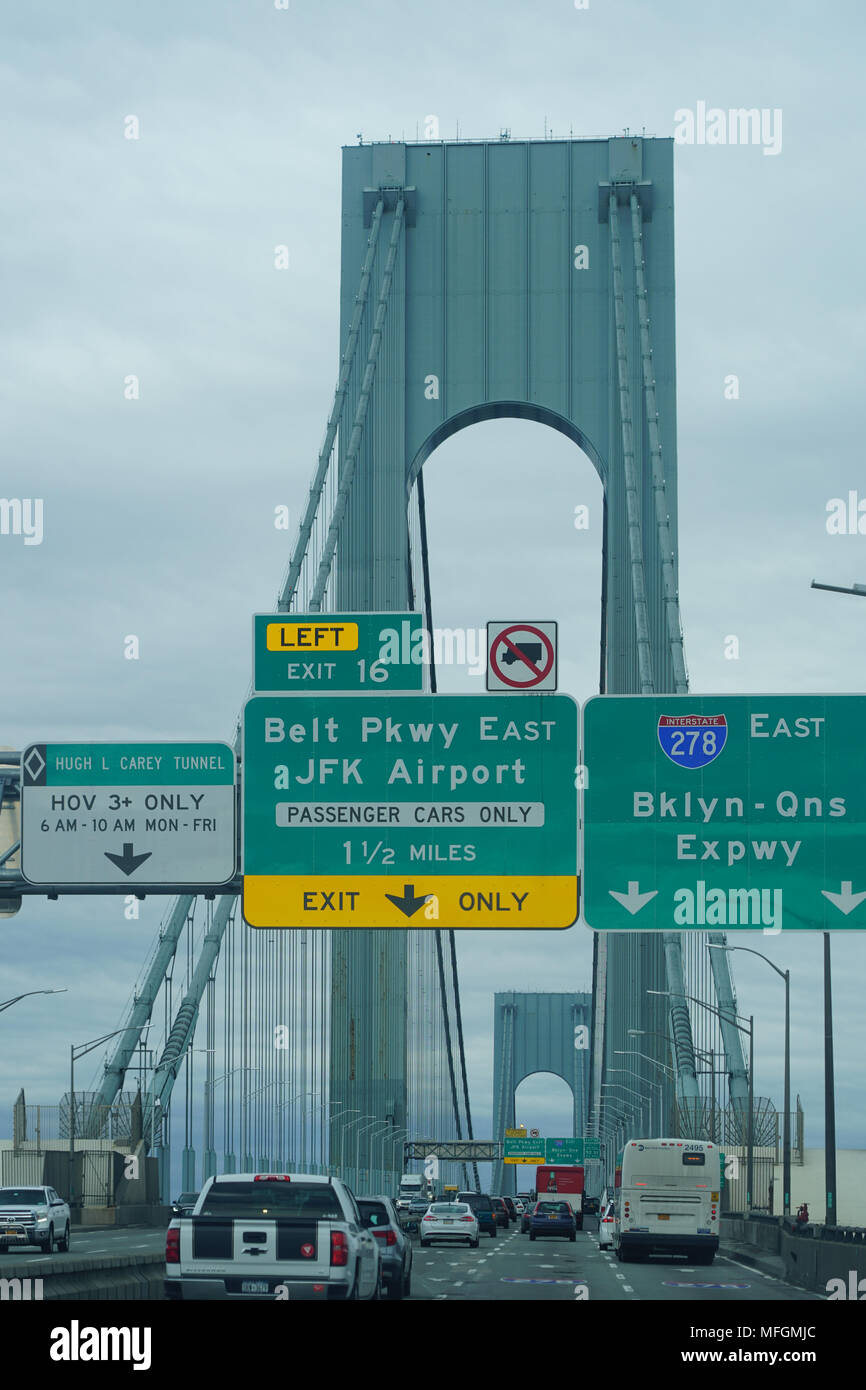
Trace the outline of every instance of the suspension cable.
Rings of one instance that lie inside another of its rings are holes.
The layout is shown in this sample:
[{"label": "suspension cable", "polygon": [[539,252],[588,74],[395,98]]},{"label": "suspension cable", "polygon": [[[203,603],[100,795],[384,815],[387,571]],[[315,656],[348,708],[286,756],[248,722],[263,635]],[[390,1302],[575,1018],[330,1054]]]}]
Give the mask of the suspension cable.
[{"label": "suspension cable", "polygon": [[341,473],[338,497],[328,532],[309,604],[310,610],[314,612],[320,611],[352,483],[362,438],[364,421],[370,401],[370,394],[375,373],[394,266],[403,225],[405,202],[401,193],[397,201],[392,231],[363,378],[356,408],[352,431]]},{"label": "suspension cable", "polygon": [[[437,693],[437,676],[434,653],[432,613],[432,595],[430,579],[426,505],[422,468],[418,473],[417,484],[418,506],[422,564],[424,608],[430,654],[430,671],[431,693]],[[455,1006],[462,1084],[466,1114],[468,1138],[473,1139],[464,1043],[454,931],[449,930],[452,984]],[[454,1088],[450,1030],[447,1018],[447,1008],[443,987],[443,1004],[446,1008],[446,1022],[454,1108],[459,1138],[461,1138],[458,1101]],[[477,1163],[473,1160],[472,1165],[476,1190],[481,1191]],[[464,1163],[464,1179],[468,1184],[468,1174]],[[437,931],[437,950],[441,949]]]},{"label": "suspension cable", "polygon": [[384,209],[384,199],[380,197],[373,215],[367,251],[363,265],[361,279],[340,370],[331,413],[327,425],[325,437],[319,456],[317,468],[309,493],[308,502],[288,571],[278,602],[278,611],[289,611],[309,544],[313,523],[317,515],[333,446],[343,409],[349,377],[354,359],[362,316],[368,299],[369,283],[377,246]]}]

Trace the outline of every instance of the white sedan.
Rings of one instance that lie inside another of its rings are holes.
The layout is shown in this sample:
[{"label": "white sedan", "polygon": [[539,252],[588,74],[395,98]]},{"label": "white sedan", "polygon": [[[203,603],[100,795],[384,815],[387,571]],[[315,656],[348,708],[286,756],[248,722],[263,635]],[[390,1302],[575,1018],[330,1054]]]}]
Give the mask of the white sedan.
[{"label": "white sedan", "polygon": [[513,1202],[517,1216],[522,1216],[525,1210],[524,1203],[521,1198],[514,1198]]},{"label": "white sedan", "polygon": [[614,1206],[611,1202],[600,1207],[598,1227],[598,1242],[600,1250],[612,1248],[613,1237],[615,1226]]},{"label": "white sedan", "polygon": [[435,1241],[465,1241],[473,1248],[479,1248],[479,1228],[477,1218],[467,1203],[453,1202],[451,1203],[433,1203],[419,1224],[420,1243],[423,1248]]}]

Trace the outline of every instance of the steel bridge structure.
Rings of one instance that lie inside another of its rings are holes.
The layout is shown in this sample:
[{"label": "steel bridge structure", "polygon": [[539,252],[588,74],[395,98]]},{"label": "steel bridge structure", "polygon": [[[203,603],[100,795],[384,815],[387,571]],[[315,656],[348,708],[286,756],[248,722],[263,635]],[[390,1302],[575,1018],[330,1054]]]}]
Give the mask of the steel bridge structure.
[{"label": "steel bridge structure", "polygon": [[[673,196],[673,141],[628,136],[603,140],[500,140],[360,144],[343,150],[340,358],[336,389],[297,538],[275,603],[278,612],[424,611],[432,628],[423,469],[442,442],[469,424],[501,417],[528,419],[566,435],[595,468],[604,488],[599,691],[615,693],[687,692],[688,684],[678,597]],[[110,1106],[136,1067],[145,1078],[143,1129],[164,1161],[163,1193],[168,1192],[169,1105],[179,1077],[184,1081],[183,1187],[218,1169],[330,1164],[360,1183],[395,1173],[406,1142],[428,1133],[472,1141],[454,934],[437,930],[252,931],[242,923],[234,891],[209,900],[181,895],[168,910],[93,1095],[96,1106]],[[640,1114],[630,1095],[658,1090],[657,1125],[675,1109],[682,1133],[700,1132],[708,1075],[723,1077],[731,1107],[745,1105],[749,1081],[734,1015],[736,1004],[726,952],[705,950],[711,935],[629,931],[595,936],[591,998],[570,996],[565,1047],[572,1047],[575,999],[590,1031],[585,1061],[573,1076],[575,1129],[613,1139]],[[495,1107],[499,1130],[513,1118],[513,1067]],[[609,1080],[614,1069],[633,1073],[623,1086]]]}]

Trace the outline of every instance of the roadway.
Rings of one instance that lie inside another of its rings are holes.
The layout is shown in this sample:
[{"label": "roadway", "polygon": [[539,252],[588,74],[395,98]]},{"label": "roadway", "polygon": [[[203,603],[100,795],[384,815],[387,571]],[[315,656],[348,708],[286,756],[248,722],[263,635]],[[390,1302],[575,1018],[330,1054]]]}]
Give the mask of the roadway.
[{"label": "roadway", "polygon": [[[166,1239],[165,1228],[130,1227],[126,1228],[85,1228],[72,1226],[69,1254],[46,1255],[34,1247],[11,1248],[8,1252],[0,1252],[0,1278],[3,1273],[3,1262],[34,1266],[52,1263],[52,1274],[61,1272],[64,1260],[94,1257],[98,1264],[98,1257],[125,1257],[164,1252]],[[40,1272],[34,1268],[33,1277]]]},{"label": "roadway", "polygon": [[[478,1250],[440,1244],[422,1250],[415,1236],[411,1301],[449,1300],[456,1301],[571,1301],[580,1296],[590,1301],[753,1302],[825,1301],[816,1295],[743,1264],[730,1255],[718,1254],[712,1266],[691,1266],[685,1261],[655,1258],[643,1263],[620,1263],[612,1253],[599,1251],[595,1228],[578,1232],[575,1243],[559,1238],[537,1239],[534,1243],[514,1225],[494,1239],[482,1235]],[[165,1250],[165,1230],[149,1228],[103,1229],[73,1228],[70,1255],[47,1256],[32,1248],[0,1255],[0,1278],[5,1273],[4,1264],[26,1265],[34,1278],[41,1273],[62,1274],[65,1260],[93,1258],[94,1269],[100,1267],[100,1258],[159,1254]],[[589,1227],[598,1224],[590,1217]]]},{"label": "roadway", "polygon": [[574,1244],[562,1238],[530,1239],[512,1224],[508,1232],[501,1231],[495,1240],[482,1236],[479,1249],[435,1245],[422,1250],[415,1239],[411,1300],[498,1301],[509,1300],[622,1301],[661,1300],[677,1302],[766,1302],[815,1301],[819,1296],[747,1266],[724,1254],[717,1255],[712,1266],[691,1266],[685,1261],[654,1257],[642,1263],[620,1263],[613,1254],[599,1251],[595,1230],[580,1231]]}]

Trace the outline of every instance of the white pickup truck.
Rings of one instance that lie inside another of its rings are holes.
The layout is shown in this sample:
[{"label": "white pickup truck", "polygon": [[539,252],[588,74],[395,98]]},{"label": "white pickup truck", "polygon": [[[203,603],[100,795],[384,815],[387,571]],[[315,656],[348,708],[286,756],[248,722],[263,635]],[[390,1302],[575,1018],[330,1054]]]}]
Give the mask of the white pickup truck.
[{"label": "white pickup truck", "polygon": [[44,1186],[8,1187],[0,1187],[0,1249],[8,1249],[26,1245],[38,1245],[46,1255],[53,1253],[55,1249],[65,1253],[69,1250],[71,1217],[69,1206],[52,1187]]},{"label": "white pickup truck", "polygon": [[340,1180],[323,1174],[221,1174],[206,1181],[191,1215],[172,1219],[167,1232],[165,1294],[168,1300],[317,1300],[377,1299],[382,1295],[381,1254],[371,1231],[365,1228],[351,1190]]}]

